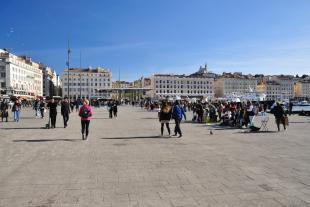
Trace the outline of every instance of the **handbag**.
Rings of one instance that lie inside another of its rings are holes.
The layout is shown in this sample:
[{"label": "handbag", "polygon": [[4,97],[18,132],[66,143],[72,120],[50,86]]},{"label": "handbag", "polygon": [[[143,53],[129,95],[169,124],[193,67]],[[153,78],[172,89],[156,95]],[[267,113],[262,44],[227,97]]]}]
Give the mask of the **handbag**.
[{"label": "handbag", "polygon": [[284,119],[285,126],[288,126],[289,125],[289,121],[287,116],[285,116]]}]

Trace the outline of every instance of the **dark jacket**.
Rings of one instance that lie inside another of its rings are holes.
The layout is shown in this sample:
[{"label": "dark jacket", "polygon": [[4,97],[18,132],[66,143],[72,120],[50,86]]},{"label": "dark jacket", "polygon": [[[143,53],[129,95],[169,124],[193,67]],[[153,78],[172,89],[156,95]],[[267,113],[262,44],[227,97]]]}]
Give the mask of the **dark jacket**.
[{"label": "dark jacket", "polygon": [[50,110],[50,114],[57,114],[57,108],[58,104],[56,102],[52,103],[50,101],[50,104],[49,102],[47,106]]},{"label": "dark jacket", "polygon": [[8,103],[4,102],[1,102],[0,105],[0,112],[2,113],[0,113],[2,117],[8,117],[8,110],[9,106],[8,108]]},{"label": "dark jacket", "polygon": [[40,110],[44,110],[45,104],[43,101],[41,102],[40,103]]},{"label": "dark jacket", "polygon": [[70,112],[70,106],[68,102],[62,102],[61,105],[61,115],[68,115]]},{"label": "dark jacket", "polygon": [[12,112],[16,111],[20,111],[21,107],[21,104],[17,102],[15,102],[12,108]]},{"label": "dark jacket", "polygon": [[112,108],[113,110],[113,112],[117,112],[118,111],[118,107],[116,103],[115,103]]},{"label": "dark jacket", "polygon": [[280,106],[276,105],[272,110],[271,112],[274,114],[275,118],[282,118],[285,114],[285,113],[282,106]]},{"label": "dark jacket", "polygon": [[159,117],[159,121],[165,120],[163,121],[169,121],[172,117],[172,110],[170,109],[169,111],[165,112],[162,110],[160,112]]}]

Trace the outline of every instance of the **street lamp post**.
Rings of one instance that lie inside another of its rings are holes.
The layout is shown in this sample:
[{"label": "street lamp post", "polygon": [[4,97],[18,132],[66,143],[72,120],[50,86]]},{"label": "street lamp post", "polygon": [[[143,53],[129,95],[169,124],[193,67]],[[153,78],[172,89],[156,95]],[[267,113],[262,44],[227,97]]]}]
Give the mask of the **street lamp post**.
[{"label": "street lamp post", "polygon": [[80,95],[80,99],[82,99],[81,88],[81,74],[79,74],[80,81],[80,85],[79,83],[80,87],[79,89]]},{"label": "street lamp post", "polygon": [[68,39],[68,44],[67,59],[67,65],[68,69],[67,73],[68,71],[67,76],[68,80],[67,81],[68,98],[70,100],[69,84],[69,77],[70,63],[70,51],[71,53],[69,45],[69,41]]},{"label": "street lamp post", "polygon": [[87,71],[87,80],[86,78],[87,82],[87,97],[89,100],[89,82],[88,81],[89,75]]}]

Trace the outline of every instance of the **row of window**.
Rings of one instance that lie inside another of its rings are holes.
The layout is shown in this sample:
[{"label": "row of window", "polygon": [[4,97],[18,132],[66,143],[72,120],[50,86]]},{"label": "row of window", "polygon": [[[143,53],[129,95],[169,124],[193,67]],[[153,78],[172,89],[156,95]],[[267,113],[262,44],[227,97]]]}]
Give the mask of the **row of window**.
[{"label": "row of window", "polygon": [[32,90],[41,91],[41,87],[37,85],[27,85],[19,84],[15,83],[17,84],[13,84],[13,88],[19,90]]},{"label": "row of window", "polygon": [[[17,73],[19,75],[26,75],[33,74],[33,72],[27,71],[23,68],[23,69],[18,68],[16,67],[12,67],[13,74],[14,72]],[[42,76],[42,75],[35,73],[34,72],[34,77],[41,78]],[[31,71],[35,71],[32,69],[31,67]],[[29,69],[28,67],[27,69]]]},{"label": "row of window", "polygon": [[[84,86],[110,86],[110,83],[88,83],[90,84],[83,83],[79,84],[81,83],[69,83],[69,86],[81,86],[79,85]],[[64,84],[63,82],[63,86],[68,86],[68,83],[65,82]]]},{"label": "row of window", "polygon": [[[107,73],[80,73],[76,74],[76,73],[69,72],[69,76],[73,76],[74,78],[74,76],[78,77],[82,76],[80,77],[88,77],[86,76],[93,77],[108,77],[111,75]],[[63,75],[65,76],[66,74],[67,76],[67,72],[66,71]]]},{"label": "row of window", "polygon": [[[79,91],[84,92],[90,93],[89,92],[101,94],[101,93],[105,93],[103,92],[99,92],[98,90],[83,88],[70,88],[69,87],[69,92],[81,92]],[[64,91],[67,92],[68,90],[67,88],[64,88]]]},{"label": "row of window", "polygon": [[191,86],[183,87],[183,85],[177,85],[179,86],[174,85],[168,86],[170,85],[156,85],[156,88],[179,88],[177,89],[181,88],[196,89],[212,89],[212,86],[198,86],[200,85],[196,86],[197,85]]},{"label": "row of window", "polygon": [[[69,82],[70,81],[83,81],[81,82],[89,80],[87,81],[96,81],[94,82],[100,81],[98,82],[110,81],[109,77],[108,79],[100,79],[94,78],[96,79],[90,78],[92,79],[88,78],[90,79],[85,78],[87,79],[82,78],[81,80],[79,78],[75,79],[77,78],[69,78]],[[66,78],[64,78],[63,81],[67,81],[68,79]]]},{"label": "row of window", "polygon": [[156,90],[156,93],[177,93],[184,94],[182,93],[193,94],[210,94],[213,92],[211,91],[205,90],[207,91],[202,90],[198,91],[200,90],[195,91],[197,90],[183,90],[185,91],[181,90]]},{"label": "row of window", "polygon": [[[41,70],[39,68],[35,68],[27,64],[23,63],[22,63],[18,61],[13,60],[12,62],[16,65],[18,65],[18,66],[31,71],[37,71]],[[19,71],[20,73],[20,69],[16,68],[13,67],[13,71]]]},{"label": "row of window", "polygon": [[211,80],[210,82],[208,81],[179,81],[173,80],[175,81],[169,80],[164,81],[166,80],[157,80],[154,82],[159,83],[161,83],[166,84],[164,83],[171,84],[185,84],[183,83],[188,84],[212,84]]}]

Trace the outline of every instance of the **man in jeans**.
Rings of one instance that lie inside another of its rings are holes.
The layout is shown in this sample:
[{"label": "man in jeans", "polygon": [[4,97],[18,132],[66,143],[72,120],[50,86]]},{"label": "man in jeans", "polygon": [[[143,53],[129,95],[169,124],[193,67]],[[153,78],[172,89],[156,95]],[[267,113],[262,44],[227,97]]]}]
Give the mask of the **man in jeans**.
[{"label": "man in jeans", "polygon": [[175,128],[174,132],[175,132],[174,136],[178,136],[176,135],[179,134],[178,138],[181,138],[182,136],[182,132],[180,128],[180,125],[183,115],[185,120],[186,120],[186,115],[178,100],[176,100],[174,105],[172,115],[175,121]]},{"label": "man in jeans", "polygon": [[62,102],[61,105],[61,114],[63,117],[64,124],[64,128],[68,127],[67,126],[67,123],[69,119],[70,107],[67,96]]}]

